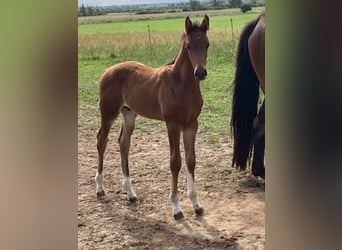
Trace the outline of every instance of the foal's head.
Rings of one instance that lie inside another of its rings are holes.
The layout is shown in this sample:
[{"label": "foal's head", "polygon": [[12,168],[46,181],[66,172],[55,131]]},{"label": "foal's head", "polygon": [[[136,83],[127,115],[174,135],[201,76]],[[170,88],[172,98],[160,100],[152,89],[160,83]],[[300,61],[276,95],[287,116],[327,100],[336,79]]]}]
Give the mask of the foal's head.
[{"label": "foal's head", "polygon": [[206,66],[207,52],[209,45],[209,41],[207,35],[207,31],[209,28],[209,16],[205,15],[203,20],[200,25],[196,23],[192,23],[188,15],[187,19],[186,17],[185,24],[184,45],[187,50],[191,63],[194,69],[194,76],[200,80],[204,80],[207,75]]}]

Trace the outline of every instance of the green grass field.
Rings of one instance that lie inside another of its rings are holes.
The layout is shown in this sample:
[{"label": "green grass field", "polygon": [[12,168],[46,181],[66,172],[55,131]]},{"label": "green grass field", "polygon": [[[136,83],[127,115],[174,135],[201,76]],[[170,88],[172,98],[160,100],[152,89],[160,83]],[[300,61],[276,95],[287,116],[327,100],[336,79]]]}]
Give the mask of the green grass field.
[{"label": "green grass field", "polygon": [[[180,38],[184,28],[184,18],[174,18],[176,19],[148,20],[79,25],[79,39],[78,44],[79,54],[78,58],[79,92],[79,127],[86,126],[92,126],[91,131],[95,133],[99,126],[99,114],[97,106],[98,98],[98,80],[104,69],[119,62],[130,60],[136,60],[153,67],[159,66],[172,60],[180,48]],[[213,145],[217,143],[220,138],[229,139],[229,126],[231,103],[231,94],[229,90],[235,71],[235,62],[237,39],[241,28],[248,22],[260,14],[258,13],[248,13],[246,14],[235,14],[210,17],[210,30],[208,34],[210,45],[207,64],[208,76],[206,80],[201,83],[201,89],[204,101],[204,105],[199,120],[199,133],[203,133]],[[139,118],[136,125],[136,129],[149,130],[151,126],[165,130],[165,126],[161,123]],[[146,26],[150,25],[151,35],[151,46]],[[231,18],[233,21],[234,29],[232,34],[230,23]],[[96,121],[90,124],[81,124],[90,120]],[[201,18],[193,18],[193,20],[201,21]]]},{"label": "green grass field", "polygon": [[[147,32],[147,25],[150,25],[151,31],[154,32],[159,32],[174,31],[178,32],[183,30],[184,24],[184,18],[171,18],[173,19],[151,20],[130,21],[120,22],[105,23],[91,24],[83,24],[78,26],[79,34],[113,33],[140,32],[144,33]],[[241,29],[244,24],[255,17],[258,14],[252,13],[238,13],[234,14],[220,16],[212,16],[210,19],[211,31],[214,31],[230,29],[230,19],[233,19],[234,28],[238,30]],[[201,19],[196,16],[195,20],[201,21]]]}]

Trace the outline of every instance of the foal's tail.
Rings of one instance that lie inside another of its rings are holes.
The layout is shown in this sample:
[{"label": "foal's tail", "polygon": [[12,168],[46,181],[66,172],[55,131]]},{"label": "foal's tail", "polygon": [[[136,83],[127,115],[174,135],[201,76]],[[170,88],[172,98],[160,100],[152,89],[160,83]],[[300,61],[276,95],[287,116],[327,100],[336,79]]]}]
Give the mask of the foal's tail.
[{"label": "foal's tail", "polygon": [[251,63],[248,48],[248,40],[256,25],[260,17],[246,25],[241,34],[239,42],[237,54],[236,69],[234,83],[234,88],[232,108],[232,112],[231,127],[233,131],[234,147],[232,166],[236,166],[243,170],[246,168],[247,162],[250,158],[253,147],[253,121],[257,113],[257,105],[259,97],[259,84],[258,79]]}]

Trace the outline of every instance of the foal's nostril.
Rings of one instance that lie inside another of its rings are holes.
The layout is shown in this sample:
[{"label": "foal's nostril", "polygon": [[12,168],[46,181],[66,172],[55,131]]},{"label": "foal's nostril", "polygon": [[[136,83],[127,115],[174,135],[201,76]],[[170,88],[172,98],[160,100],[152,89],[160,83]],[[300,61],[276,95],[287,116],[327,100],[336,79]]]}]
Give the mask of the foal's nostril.
[{"label": "foal's nostril", "polygon": [[195,75],[194,73],[195,77],[196,77],[201,80],[204,80],[207,75],[207,73],[206,69],[196,69],[195,71]]}]

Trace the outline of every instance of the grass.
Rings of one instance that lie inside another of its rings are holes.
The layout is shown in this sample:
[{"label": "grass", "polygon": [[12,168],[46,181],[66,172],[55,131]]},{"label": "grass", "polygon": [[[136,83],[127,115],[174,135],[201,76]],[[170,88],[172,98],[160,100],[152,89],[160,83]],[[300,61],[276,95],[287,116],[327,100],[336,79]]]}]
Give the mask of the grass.
[{"label": "grass", "polygon": [[[96,24],[103,23],[124,22],[140,20],[153,20],[176,19],[182,19],[187,16],[199,18],[203,17],[206,14],[211,17],[220,16],[232,16],[235,14],[241,14],[240,8],[235,9],[210,10],[194,11],[185,11],[172,13],[148,14],[137,15],[133,13],[117,13],[106,15],[99,16],[95,16],[79,17],[77,22],[82,25],[83,24]],[[265,7],[253,7],[253,12],[249,12],[242,15],[249,15],[249,14],[265,12]]]},{"label": "grass", "polygon": [[[154,20],[156,19],[148,20],[126,21],[121,21],[108,23],[88,24],[83,24],[78,26],[78,30],[79,34],[87,34],[110,33],[131,33],[140,32],[144,33],[147,32],[147,27],[149,24],[151,32],[163,32],[167,31],[170,32],[174,31],[178,32],[183,30],[184,26],[184,17],[180,18],[166,19]],[[236,13],[228,15],[216,16],[210,17],[210,29],[213,31],[220,30],[231,29],[231,18],[233,21],[234,29],[239,30],[250,20],[259,14],[257,13],[252,12],[248,13]],[[200,21],[202,17],[197,17],[193,19]]]},{"label": "grass", "polygon": [[[136,60],[153,67],[159,66],[172,60],[180,48],[180,38],[183,30],[184,18],[180,19],[173,19],[123,22],[79,25],[79,40],[78,44],[79,52],[79,127],[90,129],[90,133],[96,133],[99,126],[98,97],[98,80],[104,69],[119,62],[130,60]],[[238,33],[243,25],[256,17],[259,13],[251,13],[246,15],[240,14],[233,14],[229,16],[213,16],[210,20],[210,30],[208,34],[210,42],[207,65],[208,75],[207,79],[201,83],[201,91],[205,102],[199,120],[199,132],[207,136],[209,142],[217,144],[220,138],[229,139],[229,125],[231,105],[231,94],[229,90],[235,71],[235,59]],[[136,129],[146,131],[157,129],[165,130],[163,123],[139,117],[136,124]],[[146,29],[148,23],[151,28],[152,47],[150,47],[149,39]],[[234,19],[234,38],[232,34],[230,28],[230,18]],[[119,126],[118,121],[115,126]]]}]

